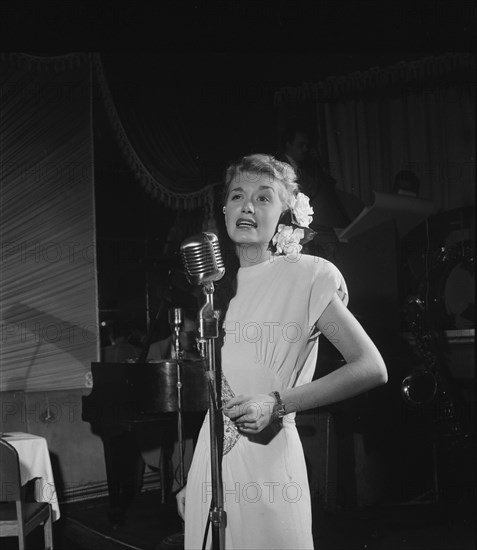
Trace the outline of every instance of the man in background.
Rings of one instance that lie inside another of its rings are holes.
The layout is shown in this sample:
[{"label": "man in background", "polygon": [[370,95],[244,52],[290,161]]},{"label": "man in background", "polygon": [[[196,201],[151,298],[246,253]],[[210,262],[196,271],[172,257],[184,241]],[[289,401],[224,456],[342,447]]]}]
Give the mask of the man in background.
[{"label": "man in background", "polygon": [[277,155],[278,159],[288,163],[294,168],[302,192],[310,198],[310,204],[314,210],[314,222],[311,228],[316,231],[324,227],[328,228],[345,227],[349,224],[350,220],[341,202],[336,189],[336,182],[333,177],[324,170],[319,160],[319,156],[316,150],[311,146],[309,134],[307,130],[297,125],[289,125],[285,131],[283,138],[282,153]]},{"label": "man in background", "polygon": [[112,363],[131,362],[135,362],[139,356],[140,348],[132,344],[129,340],[131,329],[127,322],[121,319],[116,319],[107,324],[108,337],[110,344],[102,348],[101,352],[102,358],[102,362]]},{"label": "man in background", "polygon": [[[196,343],[196,322],[191,312],[184,312],[184,319],[179,331],[179,344],[182,355],[182,359],[187,360],[191,360],[200,358]],[[169,359],[175,359],[177,355],[175,348],[175,336],[173,332],[166,338],[157,341],[151,344],[147,357],[148,361],[153,362]]]}]

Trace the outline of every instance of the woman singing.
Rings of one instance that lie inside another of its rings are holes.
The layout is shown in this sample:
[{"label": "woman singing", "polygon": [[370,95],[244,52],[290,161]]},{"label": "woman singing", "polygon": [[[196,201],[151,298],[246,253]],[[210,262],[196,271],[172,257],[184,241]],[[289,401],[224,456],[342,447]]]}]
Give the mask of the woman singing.
[{"label": "woman singing", "polygon": [[[246,156],[226,170],[224,212],[226,229],[236,254],[237,266],[234,272],[226,271],[225,289],[229,289],[227,301],[222,308],[225,337],[221,349],[224,443],[222,464],[224,504],[227,518],[225,546],[227,550],[262,549],[313,549],[311,503],[304,454],[295,423],[295,412],[323,406],[355,396],[387,381],[387,371],[380,353],[346,305],[348,300],[346,284],[340,272],[332,263],[316,256],[300,254],[301,242],[306,236],[313,212],[306,196],[299,192],[295,173],[289,165],[269,155]],[[201,549],[209,513],[211,490],[209,427],[207,416],[198,439],[186,486],[177,495],[178,511],[185,521],[185,549]],[[320,335],[329,339],[345,359],[345,365],[323,377],[313,381]]]}]

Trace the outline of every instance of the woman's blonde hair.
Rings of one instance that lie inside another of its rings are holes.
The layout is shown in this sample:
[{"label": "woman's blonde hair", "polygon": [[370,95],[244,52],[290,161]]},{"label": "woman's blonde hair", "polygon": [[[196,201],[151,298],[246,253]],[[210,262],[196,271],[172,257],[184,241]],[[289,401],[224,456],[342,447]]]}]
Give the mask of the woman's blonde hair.
[{"label": "woman's blonde hair", "polygon": [[265,174],[278,184],[278,190],[279,196],[283,205],[283,210],[289,209],[293,203],[292,199],[299,193],[299,187],[296,180],[297,176],[292,166],[286,163],[279,161],[270,155],[264,154],[254,154],[243,157],[237,161],[229,165],[225,173],[225,188],[224,199],[227,198],[231,182],[238,177],[246,177],[250,181],[250,175],[260,176]]}]

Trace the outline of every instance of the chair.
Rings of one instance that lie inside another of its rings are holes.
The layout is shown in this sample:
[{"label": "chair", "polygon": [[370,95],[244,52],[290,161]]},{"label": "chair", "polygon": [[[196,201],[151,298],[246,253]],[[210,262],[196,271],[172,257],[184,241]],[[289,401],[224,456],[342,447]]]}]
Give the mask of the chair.
[{"label": "chair", "polygon": [[43,524],[45,550],[53,550],[53,540],[51,506],[49,503],[25,502],[23,497],[20,474],[19,458],[16,449],[4,440],[0,438],[0,537],[9,537],[16,536],[19,540],[19,550],[25,550],[26,536],[38,526]]}]

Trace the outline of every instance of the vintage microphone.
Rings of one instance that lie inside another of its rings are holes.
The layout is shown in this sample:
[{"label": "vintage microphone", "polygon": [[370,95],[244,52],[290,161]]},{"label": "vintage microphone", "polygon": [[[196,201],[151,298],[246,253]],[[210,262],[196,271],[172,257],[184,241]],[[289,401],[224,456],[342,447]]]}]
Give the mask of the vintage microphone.
[{"label": "vintage microphone", "polygon": [[220,365],[216,369],[215,340],[218,336],[218,312],[214,310],[213,294],[214,290],[214,283],[224,277],[225,269],[221,254],[217,236],[212,233],[204,232],[186,239],[181,245],[180,250],[188,282],[194,285],[201,284],[206,300],[198,315],[198,346],[202,358],[206,359],[209,382],[209,409],[210,431],[211,461],[212,497],[209,518],[212,525],[212,550],[223,550],[225,546],[225,538],[226,516],[224,505],[221,465],[222,447],[223,443],[219,435],[222,435],[221,388]]},{"label": "vintage microphone", "polygon": [[222,278],[225,273],[225,269],[221,254],[217,236],[212,233],[204,232],[186,239],[181,245],[180,252],[186,272],[186,277],[189,283],[193,285],[199,284],[203,286],[203,291],[206,297],[206,302],[199,312],[198,317],[199,324],[198,331],[198,342],[201,353],[207,344],[207,340],[218,337],[218,316],[214,310],[213,298],[214,288],[214,283]]},{"label": "vintage microphone", "polygon": [[186,272],[186,276],[189,283],[193,285],[200,284],[206,285],[217,281],[221,279],[225,273],[225,269],[217,236],[214,233],[205,232],[190,237],[182,242],[180,249],[181,255]]}]

